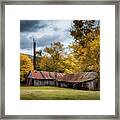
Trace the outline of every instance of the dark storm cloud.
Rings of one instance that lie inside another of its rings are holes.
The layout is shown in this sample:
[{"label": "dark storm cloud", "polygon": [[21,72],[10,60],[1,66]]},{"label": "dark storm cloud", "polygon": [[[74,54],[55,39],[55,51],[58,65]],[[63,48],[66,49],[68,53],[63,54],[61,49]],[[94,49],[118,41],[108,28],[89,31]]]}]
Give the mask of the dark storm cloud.
[{"label": "dark storm cloud", "polygon": [[22,39],[24,40],[20,42],[21,49],[28,49],[32,48],[32,41],[27,42],[29,41],[25,39]]},{"label": "dark storm cloud", "polygon": [[26,36],[28,36],[28,34],[21,34],[20,37],[20,48],[23,49],[27,49],[32,48],[32,40]]},{"label": "dark storm cloud", "polygon": [[58,42],[58,41],[65,45],[69,44],[69,43],[71,40],[69,33],[70,28],[71,24],[71,21],[64,21],[60,20],[62,21],[54,20],[21,20],[20,23],[20,45],[21,51],[26,53],[31,54],[32,49],[33,45],[33,38],[35,39],[37,44],[37,48],[39,48],[43,50],[45,47],[49,47],[53,42]]},{"label": "dark storm cloud", "polygon": [[40,29],[47,27],[47,25],[44,21],[34,20],[21,20],[20,23],[20,32],[35,32],[39,30]]},{"label": "dark storm cloud", "polygon": [[[37,38],[35,39],[37,44],[37,47],[45,47],[50,45],[51,43],[61,41],[61,42],[65,39],[61,39],[61,36],[58,34],[57,34],[53,36],[47,35],[46,35],[40,38]],[[21,49],[32,49],[32,43],[33,45],[32,41],[33,43],[32,39],[28,38],[27,35],[28,34],[24,35],[21,35],[20,45]]]},{"label": "dark storm cloud", "polygon": [[[45,47],[51,44],[51,43],[60,41],[60,35],[48,36],[50,35],[46,35],[36,40],[37,44],[37,47]],[[62,40],[61,39],[61,41],[62,41]]]}]

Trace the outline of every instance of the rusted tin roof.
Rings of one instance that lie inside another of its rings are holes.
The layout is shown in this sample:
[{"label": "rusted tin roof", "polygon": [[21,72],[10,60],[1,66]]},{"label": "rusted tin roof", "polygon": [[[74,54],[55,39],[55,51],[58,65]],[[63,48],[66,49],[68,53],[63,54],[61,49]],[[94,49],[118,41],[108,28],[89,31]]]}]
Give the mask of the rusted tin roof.
[{"label": "rusted tin roof", "polygon": [[81,82],[85,81],[94,80],[97,76],[98,74],[95,72],[79,72],[81,73],[69,74],[64,75],[64,76],[62,80],[68,82]]},{"label": "rusted tin roof", "polygon": [[42,79],[40,80],[45,79],[54,79],[58,81],[71,82],[77,82],[75,83],[80,82],[86,81],[93,80],[97,77],[98,74],[95,72],[83,72],[72,74],[67,74],[54,72],[40,71],[31,71],[29,75],[28,74],[28,78],[31,78],[39,80]]},{"label": "rusted tin roof", "polygon": [[46,71],[31,71],[29,75],[28,74],[28,78],[39,79],[62,79],[64,75],[64,73],[48,72]]},{"label": "rusted tin roof", "polygon": [[45,79],[43,75],[42,76],[41,72],[37,71],[31,71],[29,75],[28,74],[28,78],[39,79]]}]

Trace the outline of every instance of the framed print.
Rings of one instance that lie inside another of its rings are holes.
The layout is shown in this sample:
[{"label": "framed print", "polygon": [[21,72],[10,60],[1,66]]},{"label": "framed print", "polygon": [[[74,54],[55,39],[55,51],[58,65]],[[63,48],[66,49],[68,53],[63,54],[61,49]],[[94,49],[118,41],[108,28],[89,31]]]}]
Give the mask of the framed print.
[{"label": "framed print", "polygon": [[70,0],[71,1],[8,1],[1,2],[1,10],[2,8],[1,17],[1,60],[1,118],[6,119],[78,119],[119,119],[119,59],[118,61],[119,53],[119,3],[117,0],[113,1],[80,1],[82,0],[74,1]]}]

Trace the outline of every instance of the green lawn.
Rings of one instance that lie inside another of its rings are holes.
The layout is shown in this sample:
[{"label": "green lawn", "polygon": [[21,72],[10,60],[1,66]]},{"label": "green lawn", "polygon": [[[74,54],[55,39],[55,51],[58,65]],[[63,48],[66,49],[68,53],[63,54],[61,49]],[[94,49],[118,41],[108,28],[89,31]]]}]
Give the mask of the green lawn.
[{"label": "green lawn", "polygon": [[32,87],[28,86],[30,87],[21,87],[20,90],[20,99],[23,100],[99,100],[100,98],[100,91],[89,91],[73,89],[65,88],[53,87],[49,86],[39,87],[41,86],[37,87]]}]

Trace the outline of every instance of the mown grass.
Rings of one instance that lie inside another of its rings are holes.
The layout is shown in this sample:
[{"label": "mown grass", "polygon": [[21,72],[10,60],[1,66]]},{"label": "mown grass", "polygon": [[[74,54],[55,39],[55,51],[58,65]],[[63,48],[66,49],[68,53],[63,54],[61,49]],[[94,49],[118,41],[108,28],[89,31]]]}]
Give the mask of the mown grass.
[{"label": "mown grass", "polygon": [[28,86],[30,87],[21,87],[20,90],[20,99],[23,100],[99,100],[100,98],[100,91],[95,91],[79,90],[75,89],[63,88],[56,87],[46,86],[32,87]]}]

